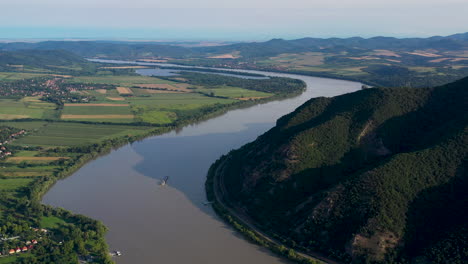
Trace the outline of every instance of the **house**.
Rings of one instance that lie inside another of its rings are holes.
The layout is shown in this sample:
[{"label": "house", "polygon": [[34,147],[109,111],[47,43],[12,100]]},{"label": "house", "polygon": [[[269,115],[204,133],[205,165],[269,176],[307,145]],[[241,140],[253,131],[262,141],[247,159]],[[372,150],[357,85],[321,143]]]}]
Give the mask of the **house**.
[{"label": "house", "polygon": [[32,242],[31,240],[32,244],[37,244],[38,243],[37,240],[32,240]]},{"label": "house", "polygon": [[31,241],[26,241],[26,245],[30,245],[31,243]]},{"label": "house", "polygon": [[10,249],[9,252],[9,254],[14,254],[17,252],[13,249]]},{"label": "house", "polygon": [[28,251],[28,247],[24,246],[23,248],[22,246],[22,250],[23,252]]},{"label": "house", "polygon": [[29,245],[28,248],[29,250],[33,249],[33,245]]},{"label": "house", "polygon": [[18,246],[16,249],[16,253],[20,253],[21,251],[21,250]]}]

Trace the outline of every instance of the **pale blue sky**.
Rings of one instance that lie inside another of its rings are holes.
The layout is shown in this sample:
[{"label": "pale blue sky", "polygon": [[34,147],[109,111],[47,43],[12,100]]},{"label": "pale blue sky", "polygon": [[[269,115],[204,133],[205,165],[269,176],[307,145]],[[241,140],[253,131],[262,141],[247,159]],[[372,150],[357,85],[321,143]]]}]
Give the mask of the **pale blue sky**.
[{"label": "pale blue sky", "polygon": [[205,39],[210,40],[264,40],[272,38],[329,37],[339,37],[360,36],[367,37],[380,35],[401,37],[416,36],[448,35],[468,31],[468,0],[311,0],[133,0],[0,0],[0,39],[39,38],[82,38],[105,39],[152,39],[175,40]]}]

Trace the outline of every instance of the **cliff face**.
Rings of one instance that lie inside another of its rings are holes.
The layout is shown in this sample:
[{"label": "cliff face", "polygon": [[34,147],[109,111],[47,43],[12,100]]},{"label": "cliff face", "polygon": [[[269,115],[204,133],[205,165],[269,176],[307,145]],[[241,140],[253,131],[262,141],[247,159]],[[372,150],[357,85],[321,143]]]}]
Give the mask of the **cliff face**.
[{"label": "cliff face", "polygon": [[468,121],[468,77],[454,83],[435,88],[413,89],[369,89],[333,98],[317,98],[309,101],[290,114],[279,119],[276,126],[253,142],[229,154],[225,163],[224,181],[228,189],[229,199],[244,208],[246,212],[262,226],[275,232],[301,246],[335,255],[350,255],[356,263],[364,261],[383,262],[392,262],[403,259],[410,261],[422,261],[429,260],[436,263],[461,263],[466,254],[467,214],[463,207],[468,200],[464,192],[467,188],[466,158],[468,147],[467,127]]}]

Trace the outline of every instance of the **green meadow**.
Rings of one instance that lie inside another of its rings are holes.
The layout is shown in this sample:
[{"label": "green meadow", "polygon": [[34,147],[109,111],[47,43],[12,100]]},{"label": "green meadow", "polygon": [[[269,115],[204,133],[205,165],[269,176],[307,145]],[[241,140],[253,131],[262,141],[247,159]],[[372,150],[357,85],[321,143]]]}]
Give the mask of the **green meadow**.
[{"label": "green meadow", "polygon": [[28,118],[47,119],[52,119],[56,117],[55,105],[49,103],[23,100],[11,99],[0,99],[0,120],[7,120]]},{"label": "green meadow", "polygon": [[119,75],[106,75],[102,76],[82,76],[74,77],[68,80],[68,82],[75,83],[84,83],[107,84],[113,84],[119,86],[133,86],[139,84],[174,84],[175,82],[164,80],[154,77],[145,76]]},{"label": "green meadow", "polygon": [[15,126],[20,128],[25,127],[34,127],[35,131],[31,132],[30,134],[15,141],[14,144],[23,145],[46,146],[46,147],[57,146],[83,145],[84,144],[95,143],[105,139],[130,135],[137,135],[145,133],[152,128],[140,126],[103,125],[99,124],[87,124],[63,122],[51,123],[42,123],[41,127],[39,123],[31,124],[28,122],[8,122],[4,125],[8,125],[11,123],[16,123]]},{"label": "green meadow", "polygon": [[218,87],[208,88],[197,88],[196,91],[198,92],[202,92],[208,94],[212,94],[215,96],[225,97],[232,98],[236,98],[265,97],[269,97],[273,95],[273,94],[258,91],[245,89],[236,87],[226,86],[216,86]]}]

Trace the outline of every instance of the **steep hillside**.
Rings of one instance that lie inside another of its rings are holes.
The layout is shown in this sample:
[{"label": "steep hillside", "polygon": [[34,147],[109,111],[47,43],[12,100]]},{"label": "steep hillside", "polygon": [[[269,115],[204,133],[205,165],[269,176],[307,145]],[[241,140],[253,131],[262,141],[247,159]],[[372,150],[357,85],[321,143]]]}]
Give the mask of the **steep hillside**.
[{"label": "steep hillside", "polygon": [[468,77],[459,81],[440,87],[419,89],[400,88],[388,89],[369,89],[332,98],[314,98],[290,114],[279,119],[276,126],[253,142],[231,153],[216,163],[217,169],[227,191],[227,200],[250,216],[266,231],[275,233],[291,244],[309,250],[324,252],[341,259],[361,263],[369,262],[392,263],[399,261],[414,263],[462,263],[467,257],[468,214],[466,210],[468,181],[466,170],[466,162],[468,147]]}]

